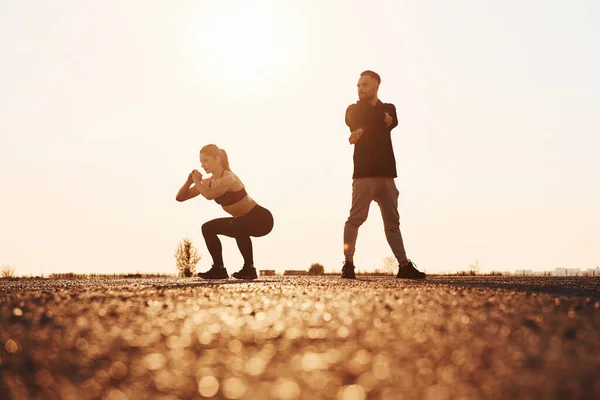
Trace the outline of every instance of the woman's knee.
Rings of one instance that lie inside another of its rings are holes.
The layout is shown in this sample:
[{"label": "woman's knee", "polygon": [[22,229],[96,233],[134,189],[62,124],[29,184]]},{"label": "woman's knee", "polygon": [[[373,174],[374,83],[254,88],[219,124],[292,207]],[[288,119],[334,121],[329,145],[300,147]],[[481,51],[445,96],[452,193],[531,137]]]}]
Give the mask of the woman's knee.
[{"label": "woman's knee", "polygon": [[202,225],[201,229],[204,236],[210,235],[214,235],[215,233],[215,224],[211,222],[214,222],[212,221],[208,221]]},{"label": "woman's knee", "polygon": [[219,218],[211,220],[207,222],[202,225],[202,233],[205,235],[211,235],[224,234],[230,236],[229,233],[230,232],[233,219],[230,217],[226,218]]}]

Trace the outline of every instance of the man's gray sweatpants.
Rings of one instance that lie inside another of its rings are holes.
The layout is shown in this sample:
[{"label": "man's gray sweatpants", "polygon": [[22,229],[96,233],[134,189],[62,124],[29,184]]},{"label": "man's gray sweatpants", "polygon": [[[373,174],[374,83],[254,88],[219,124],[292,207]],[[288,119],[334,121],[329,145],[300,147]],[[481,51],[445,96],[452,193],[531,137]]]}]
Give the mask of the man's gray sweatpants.
[{"label": "man's gray sweatpants", "polygon": [[352,194],[352,203],[350,213],[344,227],[344,254],[353,256],[355,252],[355,247],[359,228],[367,219],[371,202],[374,201],[378,203],[381,211],[384,227],[385,234],[390,247],[400,266],[404,265],[407,259],[399,224],[398,200],[399,192],[394,182],[394,178],[388,177],[368,177],[353,179]]}]

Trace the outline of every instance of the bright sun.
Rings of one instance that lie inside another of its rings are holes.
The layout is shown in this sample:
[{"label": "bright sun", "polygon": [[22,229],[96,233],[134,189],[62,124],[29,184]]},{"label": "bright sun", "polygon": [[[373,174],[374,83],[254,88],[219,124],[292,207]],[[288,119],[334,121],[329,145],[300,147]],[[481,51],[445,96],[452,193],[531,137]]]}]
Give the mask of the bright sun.
[{"label": "bright sun", "polygon": [[198,10],[201,18],[194,18],[193,37],[193,46],[196,59],[195,63],[202,72],[216,77],[227,89],[239,91],[263,89],[267,86],[274,86],[291,77],[299,70],[306,56],[305,38],[300,27],[300,20],[292,11],[274,3],[259,5],[252,1],[240,2],[234,7],[228,7],[220,2],[214,1]]}]

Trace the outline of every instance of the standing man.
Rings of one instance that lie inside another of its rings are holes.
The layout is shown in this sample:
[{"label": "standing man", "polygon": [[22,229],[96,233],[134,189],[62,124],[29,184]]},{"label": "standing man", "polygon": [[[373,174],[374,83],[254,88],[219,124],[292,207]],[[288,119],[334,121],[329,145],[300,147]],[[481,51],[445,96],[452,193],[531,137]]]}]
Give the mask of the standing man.
[{"label": "standing man", "polygon": [[344,249],[345,261],[342,271],[342,278],[356,279],[353,257],[359,228],[366,221],[371,201],[377,202],[381,210],[386,238],[398,262],[399,268],[397,278],[424,279],[426,274],[417,270],[412,262],[407,258],[399,225],[398,200],[398,192],[394,180],[397,176],[396,163],[391,140],[391,130],[398,125],[396,110],[392,103],[384,103],[378,99],[378,89],[382,79],[377,73],[368,70],[361,73],[357,86],[359,101],[347,108],[345,120],[351,132],[349,141],[354,147],[353,159],[354,163],[351,210],[344,227]]}]

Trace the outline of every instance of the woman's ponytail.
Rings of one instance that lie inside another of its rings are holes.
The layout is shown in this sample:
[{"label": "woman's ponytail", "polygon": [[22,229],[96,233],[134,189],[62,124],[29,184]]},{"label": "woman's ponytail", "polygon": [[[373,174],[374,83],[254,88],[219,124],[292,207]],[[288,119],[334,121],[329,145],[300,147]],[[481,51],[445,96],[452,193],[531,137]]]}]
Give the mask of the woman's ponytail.
[{"label": "woman's ponytail", "polygon": [[229,163],[228,156],[225,150],[224,149],[220,149],[221,155],[221,166],[226,170],[231,171]]}]

